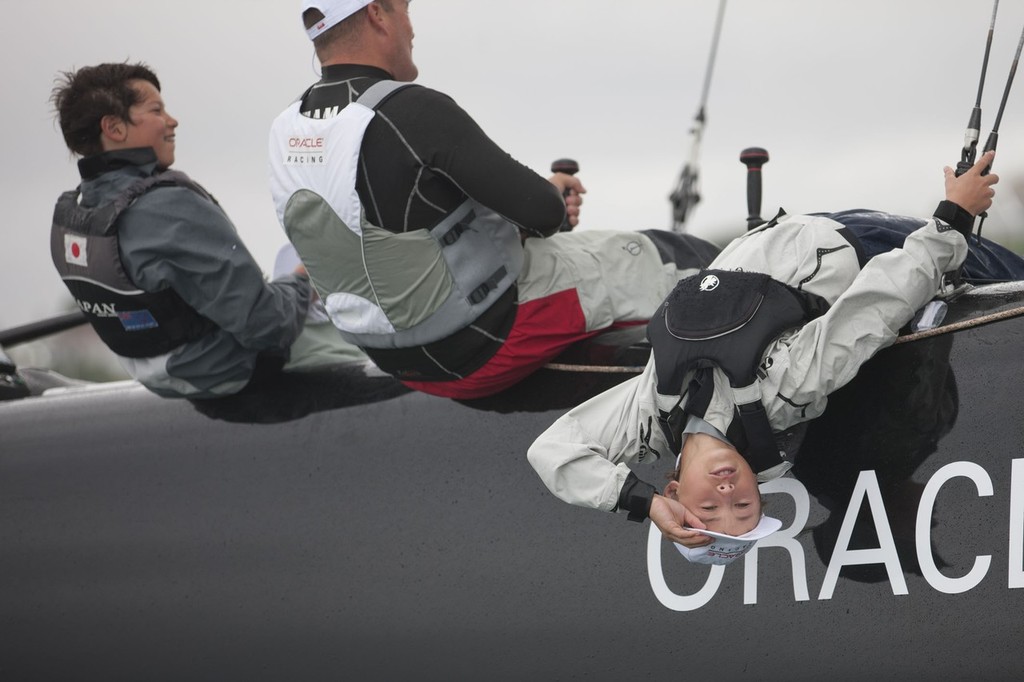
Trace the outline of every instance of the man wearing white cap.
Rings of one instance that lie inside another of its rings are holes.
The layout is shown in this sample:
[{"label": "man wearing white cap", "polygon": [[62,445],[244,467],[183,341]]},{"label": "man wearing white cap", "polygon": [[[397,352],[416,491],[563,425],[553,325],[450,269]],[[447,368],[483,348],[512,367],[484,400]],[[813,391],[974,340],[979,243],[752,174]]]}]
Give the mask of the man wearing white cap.
[{"label": "man wearing white cap", "polygon": [[[945,201],[910,233],[888,228],[907,219],[875,212],[851,211],[828,215],[780,217],[730,243],[706,271],[680,282],[647,327],[653,353],[642,374],[611,389],[564,414],[532,444],[527,457],[549,490],[567,503],[609,511],[627,511],[631,520],[650,518],[690,561],[725,564],[741,556],[759,539],[781,527],[778,521],[762,514],[758,483],[782,476],[792,465],[792,454],[781,449],[776,434],[824,413],[828,395],[848,383],[877,351],[893,343],[898,333],[940,290],[946,273],[957,271],[967,260],[966,276],[986,280],[1001,266],[1010,278],[1024,279],[1024,260],[1011,253],[1000,254],[1002,263],[981,260],[968,240],[975,216],[990,207],[997,176],[981,174],[995,156],[990,152],[960,178],[945,168]],[[676,468],[662,495],[630,471],[629,463],[678,456]],[[890,232],[893,243],[875,243],[876,235]],[[997,253],[984,244],[981,256]]]},{"label": "man wearing white cap", "polygon": [[560,173],[546,180],[499,148],[448,95],[410,83],[419,75],[412,58],[413,33],[408,0],[305,0],[302,19],[322,66],[322,78],[276,119],[270,135],[271,188],[280,221],[302,259],[335,325],[380,367],[415,389],[460,400],[498,393],[537,369],[572,343],[614,326],[646,323],[679,278],[693,273],[710,261],[718,249],[694,237],[666,233],[559,231],[564,221],[575,226],[584,189],[578,178]]}]

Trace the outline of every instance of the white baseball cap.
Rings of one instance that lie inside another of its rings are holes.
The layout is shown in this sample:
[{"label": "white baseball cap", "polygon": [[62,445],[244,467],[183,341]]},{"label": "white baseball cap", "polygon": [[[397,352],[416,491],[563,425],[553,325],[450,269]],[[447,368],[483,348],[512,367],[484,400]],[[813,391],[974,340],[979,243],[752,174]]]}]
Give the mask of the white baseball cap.
[{"label": "white baseball cap", "polygon": [[677,543],[673,543],[682,555],[689,561],[694,563],[723,565],[728,564],[747,553],[759,540],[775,532],[781,528],[782,522],[778,519],[762,515],[758,524],[754,529],[740,536],[734,536],[703,529],[685,528],[714,538],[712,543],[697,548],[689,548]]},{"label": "white baseball cap", "polygon": [[373,0],[303,0],[302,13],[310,9],[317,9],[324,15],[323,19],[312,26],[306,29],[308,37],[312,40],[369,4]]}]

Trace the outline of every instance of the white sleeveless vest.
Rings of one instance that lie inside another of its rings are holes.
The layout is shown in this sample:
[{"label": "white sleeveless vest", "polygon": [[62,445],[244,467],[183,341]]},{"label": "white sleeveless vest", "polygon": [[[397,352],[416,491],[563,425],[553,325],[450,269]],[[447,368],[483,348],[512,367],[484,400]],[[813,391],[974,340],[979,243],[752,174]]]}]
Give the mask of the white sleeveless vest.
[{"label": "white sleeveless vest", "polygon": [[300,114],[301,97],[275,119],[270,136],[270,182],[278,218],[299,254],[335,326],[352,342],[367,348],[400,348],[422,345],[442,339],[471,324],[515,283],[524,259],[517,226],[472,200],[467,200],[435,228],[395,234],[368,222],[358,196],[356,182],[360,147],[366,128],[385,98],[410,84],[382,80],[332,118],[314,119]]}]

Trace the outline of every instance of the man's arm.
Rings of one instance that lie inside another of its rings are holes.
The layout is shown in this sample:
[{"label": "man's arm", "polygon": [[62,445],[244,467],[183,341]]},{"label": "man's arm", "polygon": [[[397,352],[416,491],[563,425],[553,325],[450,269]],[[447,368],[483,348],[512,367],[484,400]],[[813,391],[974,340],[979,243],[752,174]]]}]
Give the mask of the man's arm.
[{"label": "man's arm", "polygon": [[[524,234],[532,236],[550,236],[558,231],[567,213],[560,188],[517,161],[494,142],[469,115],[448,96],[425,87],[413,87],[399,93],[381,107],[379,114],[394,127],[420,162],[455,185],[465,194],[519,226]],[[578,192],[583,189],[578,180],[569,176],[563,176],[573,189]],[[375,185],[379,182],[371,167],[370,173]]]}]

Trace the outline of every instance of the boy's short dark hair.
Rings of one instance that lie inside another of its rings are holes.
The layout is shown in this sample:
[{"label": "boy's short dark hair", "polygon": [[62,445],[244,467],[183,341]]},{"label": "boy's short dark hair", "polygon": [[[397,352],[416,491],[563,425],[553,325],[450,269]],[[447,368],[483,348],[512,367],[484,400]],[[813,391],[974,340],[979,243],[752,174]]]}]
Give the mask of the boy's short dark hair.
[{"label": "boy's short dark hair", "polygon": [[106,115],[114,115],[126,121],[130,120],[129,110],[131,106],[139,102],[139,94],[131,85],[132,80],[149,81],[159,92],[160,82],[154,72],[143,63],[130,64],[125,63],[107,63],[80,68],[76,71],[61,72],[53,89],[50,100],[54,108],[66,144],[71,151],[82,156],[94,155],[102,152],[100,122]]}]

